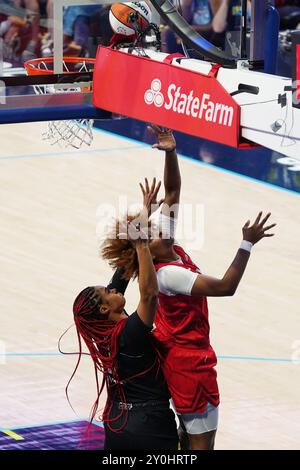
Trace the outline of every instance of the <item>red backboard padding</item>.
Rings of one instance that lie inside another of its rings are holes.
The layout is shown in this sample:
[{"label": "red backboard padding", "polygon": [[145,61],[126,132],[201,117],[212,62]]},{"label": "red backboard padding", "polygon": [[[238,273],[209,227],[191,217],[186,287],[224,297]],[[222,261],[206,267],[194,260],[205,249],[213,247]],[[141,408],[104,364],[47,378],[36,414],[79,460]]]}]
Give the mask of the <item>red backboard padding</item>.
[{"label": "red backboard padding", "polygon": [[99,108],[144,121],[150,122],[192,135],[235,147],[239,147],[240,119],[240,107],[215,77],[183,69],[176,66],[100,46],[98,50],[93,82],[94,98],[94,105]]}]

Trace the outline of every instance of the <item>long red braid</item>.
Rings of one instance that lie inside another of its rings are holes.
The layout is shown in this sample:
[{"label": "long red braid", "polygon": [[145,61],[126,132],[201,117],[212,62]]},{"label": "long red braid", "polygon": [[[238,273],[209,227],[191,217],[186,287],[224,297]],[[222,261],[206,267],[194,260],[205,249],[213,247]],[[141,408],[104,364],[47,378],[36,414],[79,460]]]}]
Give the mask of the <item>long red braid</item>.
[{"label": "long red braid", "polygon": [[[74,371],[67,386],[67,389],[78,368],[83,353],[81,339],[83,339],[88,349],[94,365],[97,389],[97,397],[91,411],[90,417],[91,423],[97,412],[100,396],[105,386],[108,386],[109,381],[110,396],[106,403],[104,411],[102,415],[102,420],[110,427],[109,423],[117,420],[124,414],[122,409],[119,415],[112,419],[110,417],[111,407],[113,402],[116,398],[120,401],[126,403],[126,399],[119,379],[117,362],[118,342],[118,338],[126,323],[127,319],[123,319],[117,322],[109,321],[104,315],[102,319],[99,313],[99,301],[94,298],[95,290],[93,287],[88,287],[81,292],[75,300],[73,307],[74,320],[76,328],[79,345],[79,357]],[[111,430],[116,432],[120,431],[125,425],[128,417],[126,416],[120,428]],[[100,386],[98,372],[102,372],[102,381]]]},{"label": "long red braid", "polygon": [[[127,318],[121,320],[117,322],[109,321],[106,316],[99,314],[99,300],[95,296],[95,289],[92,287],[88,287],[81,292],[75,300],[73,307],[74,321],[76,327],[79,347],[78,360],[73,373],[66,387],[66,393],[68,398],[68,388],[79,366],[82,355],[87,354],[82,351],[82,339],[84,340],[94,364],[95,375],[97,388],[97,397],[90,414],[90,422],[92,422],[98,410],[100,396],[106,384],[109,393],[103,413],[101,418],[112,432],[119,432],[124,428],[127,422],[128,416],[128,410],[126,403],[126,397],[122,385],[123,380],[119,378],[117,357],[118,351],[118,339],[126,324]],[[126,377],[126,381],[131,380],[148,372],[157,366],[157,374],[160,368],[160,361],[157,354],[154,362],[145,370],[130,377]],[[113,418],[110,417],[114,401],[121,402],[125,404],[121,409],[119,414]],[[110,425],[122,417],[120,427],[117,428]],[[98,372],[103,373],[101,385],[100,385]]]}]

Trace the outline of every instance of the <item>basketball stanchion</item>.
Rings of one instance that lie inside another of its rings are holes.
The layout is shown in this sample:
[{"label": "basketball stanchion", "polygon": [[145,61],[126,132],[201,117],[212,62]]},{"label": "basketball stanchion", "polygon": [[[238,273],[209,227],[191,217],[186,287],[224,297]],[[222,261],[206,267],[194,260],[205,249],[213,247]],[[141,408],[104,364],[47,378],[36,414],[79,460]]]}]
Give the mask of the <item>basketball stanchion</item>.
[{"label": "basketball stanchion", "polygon": [[[93,141],[93,125],[94,121],[91,119],[71,119],[67,120],[57,120],[48,122],[46,131],[43,134],[43,140],[47,141],[52,145],[58,144],[64,148],[72,147],[79,150],[83,145],[90,146]],[[70,94],[79,93],[91,93],[92,89],[92,84],[88,83],[72,82],[72,75],[76,74],[78,80],[78,74],[84,74],[87,72],[93,72],[95,63],[95,59],[90,58],[70,57],[65,57],[63,61],[63,74],[70,78],[69,83],[49,84],[43,84],[33,85],[34,90],[37,95],[52,95],[58,93]],[[24,65],[26,71],[29,76],[48,75],[53,74],[53,58],[42,58],[27,61]]]}]

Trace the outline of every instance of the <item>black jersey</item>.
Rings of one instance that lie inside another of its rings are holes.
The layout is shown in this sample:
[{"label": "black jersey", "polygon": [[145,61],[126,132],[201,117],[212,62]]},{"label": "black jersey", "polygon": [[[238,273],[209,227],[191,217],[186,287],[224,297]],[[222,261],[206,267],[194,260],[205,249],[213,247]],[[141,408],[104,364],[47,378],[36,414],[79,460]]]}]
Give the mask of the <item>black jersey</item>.
[{"label": "black jersey", "polygon": [[[151,329],[145,325],[135,311],[128,319],[124,328],[119,338],[118,363],[118,374],[121,379],[127,402],[143,402],[159,400],[164,400],[168,401],[170,397],[169,391],[159,365],[157,355],[152,342]],[[136,377],[129,380],[129,378],[138,375]]]},{"label": "black jersey", "polygon": [[[143,402],[161,400],[169,400],[170,394],[161,370],[158,363],[156,352],[154,348],[151,333],[152,328],[145,325],[135,311],[128,319],[124,328],[118,340],[118,375],[122,382],[122,386],[127,402],[134,402],[138,403]],[[122,269],[118,269],[115,273],[108,286],[109,289],[115,289],[123,294],[125,293],[128,283],[123,277],[123,273]],[[131,377],[137,375],[136,378],[130,379]],[[109,379],[112,386],[113,380]]]}]

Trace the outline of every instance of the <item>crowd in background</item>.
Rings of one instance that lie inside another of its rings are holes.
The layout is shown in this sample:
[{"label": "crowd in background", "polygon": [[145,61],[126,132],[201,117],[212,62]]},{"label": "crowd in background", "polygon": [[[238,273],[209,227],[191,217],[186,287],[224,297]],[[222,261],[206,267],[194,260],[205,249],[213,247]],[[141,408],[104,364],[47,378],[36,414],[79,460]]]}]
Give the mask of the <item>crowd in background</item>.
[{"label": "crowd in background", "polygon": [[[17,64],[36,57],[45,57],[53,55],[53,4],[54,0],[0,0],[0,36],[3,40],[2,54],[5,61]],[[231,54],[238,56],[239,50],[237,37],[241,22],[241,0],[172,0],[192,27],[210,41],[219,47],[228,49]],[[64,9],[64,54],[71,56],[91,56],[95,50],[94,46],[100,43],[107,45],[113,33],[110,27],[108,18],[109,6],[91,5],[87,6],[69,6]],[[295,29],[300,26],[300,0],[276,0],[276,4],[279,8],[281,16],[281,29]],[[176,52],[181,49],[180,41],[167,25],[161,24],[162,50],[169,52]],[[251,1],[248,0],[248,22],[250,26]]]}]

